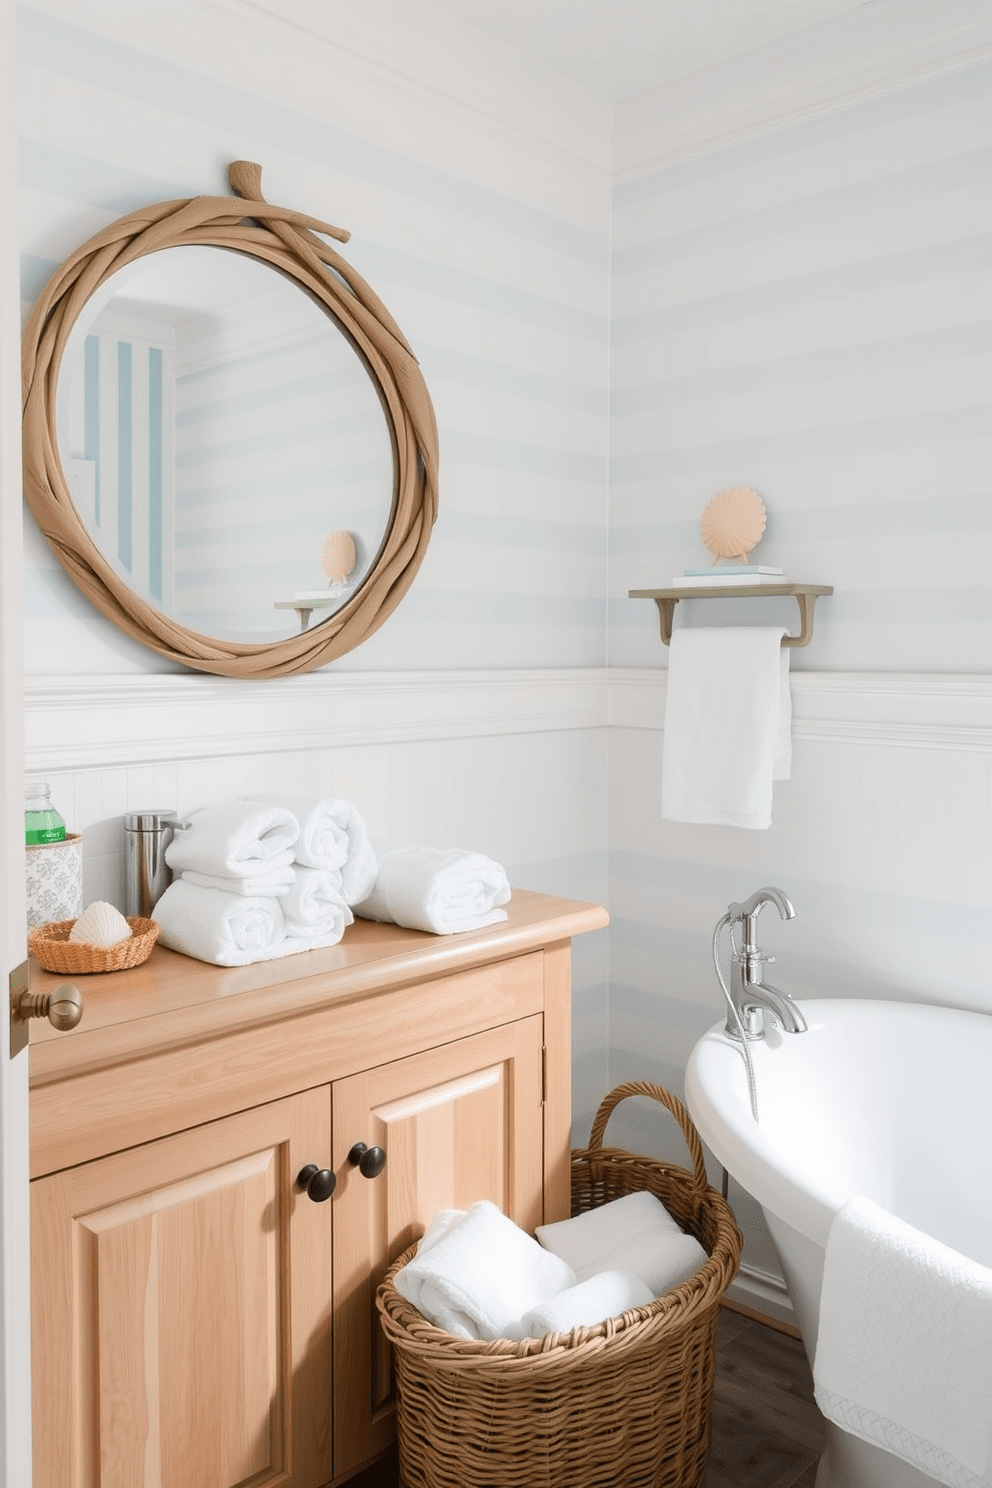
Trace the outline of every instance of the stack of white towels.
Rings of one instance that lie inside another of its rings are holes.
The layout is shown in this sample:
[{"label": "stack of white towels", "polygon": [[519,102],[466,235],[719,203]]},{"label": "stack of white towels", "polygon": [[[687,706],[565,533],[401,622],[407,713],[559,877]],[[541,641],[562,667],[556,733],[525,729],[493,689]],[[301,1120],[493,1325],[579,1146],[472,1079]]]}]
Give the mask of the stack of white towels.
[{"label": "stack of white towels", "polygon": [[462,1338],[520,1340],[592,1326],[649,1303],[688,1280],[708,1258],[696,1239],[683,1232],[658,1198],[647,1192],[632,1193],[574,1218],[538,1227],[533,1239],[489,1201],[480,1201],[467,1210],[446,1210],[437,1215],[419,1243],[416,1255],[393,1278],[398,1292],[436,1326]]},{"label": "stack of white towels", "polygon": [[439,934],[477,929],[507,918],[502,907],[511,893],[504,869],[480,853],[372,842],[360,813],[349,801],[330,798],[316,800],[263,796],[204,808],[191,814],[176,832],[164,855],[175,879],[153,908],[163,945],[201,960],[234,967],[337,944],[355,915]]},{"label": "stack of white towels", "polygon": [[166,849],[166,861],[176,877],[153,908],[162,944],[188,955],[220,965],[244,965],[338,943],[353,918],[351,904],[366,895],[375,884],[376,862],[363,821],[353,806],[346,801],[292,801],[268,799],[210,806],[192,814]]}]

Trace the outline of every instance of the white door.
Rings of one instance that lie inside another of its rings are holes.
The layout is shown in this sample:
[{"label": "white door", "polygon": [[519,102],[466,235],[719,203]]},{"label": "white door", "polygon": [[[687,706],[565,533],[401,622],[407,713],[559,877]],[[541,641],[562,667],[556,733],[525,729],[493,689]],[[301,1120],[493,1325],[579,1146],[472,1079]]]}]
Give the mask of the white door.
[{"label": "white door", "polygon": [[13,0],[0,1],[0,255],[0,597],[0,682],[3,704],[0,714],[0,970],[4,991],[0,1020],[0,1355],[0,1488],[26,1488],[31,1482],[30,1367],[30,1329],[28,1267],[27,1050],[10,1059],[7,1016],[9,972],[26,957],[23,812],[23,675],[21,629],[22,506],[20,470],[20,337],[18,240],[13,209],[17,194]]}]

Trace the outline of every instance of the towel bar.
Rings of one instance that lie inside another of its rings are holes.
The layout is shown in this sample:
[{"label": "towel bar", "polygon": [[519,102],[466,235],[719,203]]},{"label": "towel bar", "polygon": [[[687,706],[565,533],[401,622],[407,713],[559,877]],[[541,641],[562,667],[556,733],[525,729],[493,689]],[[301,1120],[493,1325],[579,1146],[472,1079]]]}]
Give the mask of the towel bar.
[{"label": "towel bar", "polygon": [[730,586],[701,584],[697,587],[629,590],[629,598],[654,598],[659,610],[661,640],[666,645],[670,644],[672,632],[674,608],[680,599],[712,598],[736,598],[791,596],[796,597],[800,615],[800,629],[798,634],[783,636],[782,646],[799,647],[808,645],[812,637],[815,600],[819,596],[833,594],[833,586],[826,585],[779,584],[748,585],[745,592]]}]

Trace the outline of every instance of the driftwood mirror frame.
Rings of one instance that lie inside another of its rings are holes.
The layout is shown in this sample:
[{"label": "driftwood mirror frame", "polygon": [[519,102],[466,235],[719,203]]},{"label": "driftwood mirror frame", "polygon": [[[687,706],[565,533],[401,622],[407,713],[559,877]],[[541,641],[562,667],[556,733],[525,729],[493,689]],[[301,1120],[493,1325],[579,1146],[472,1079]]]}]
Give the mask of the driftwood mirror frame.
[{"label": "driftwood mirror frame", "polygon": [[[426,552],[437,510],[438,438],[433,406],[416,357],[395,322],[371,288],[324,239],[347,242],[348,232],[289,209],[271,206],[262,198],[260,166],[240,160],[228,168],[234,197],[198,197],[155,204],[122,217],[85,242],[52,276],[33,308],[25,330],[22,368],[25,495],[37,523],[72,580],[101,613],[138,642],[195,670],[241,678],[267,678],[304,672],[324,665],[359,645],[384,623],[409,588]],[[394,488],[391,519],[380,551],[358,591],[329,618],[289,639],[255,643],[217,641],[183,627],[134,593],[97,548],[72,501],[58,451],[56,428],[56,388],[68,336],[91,295],[115,272],[146,254],[186,243],[232,249],[272,265],[323,306],[363,360],[381,399],[393,447]]]}]

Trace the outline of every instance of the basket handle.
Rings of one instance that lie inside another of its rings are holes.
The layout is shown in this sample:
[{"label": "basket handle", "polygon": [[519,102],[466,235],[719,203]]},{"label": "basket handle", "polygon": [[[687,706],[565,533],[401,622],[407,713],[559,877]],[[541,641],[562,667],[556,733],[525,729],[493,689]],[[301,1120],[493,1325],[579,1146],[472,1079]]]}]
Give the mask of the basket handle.
[{"label": "basket handle", "polygon": [[680,1127],[689,1152],[693,1168],[693,1186],[701,1193],[707,1189],[708,1183],[702,1146],[698,1132],[684,1104],[663,1086],[650,1082],[626,1082],[613,1089],[601,1102],[593,1123],[588,1150],[591,1154],[602,1147],[606,1126],[611,1114],[621,1101],[632,1096],[644,1096],[656,1100],[668,1110]]}]

